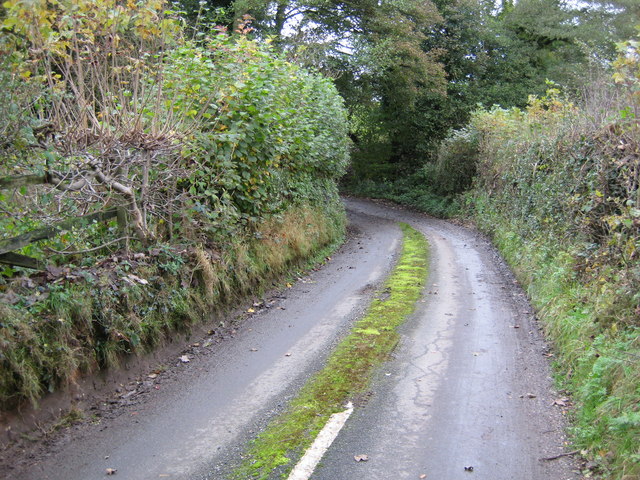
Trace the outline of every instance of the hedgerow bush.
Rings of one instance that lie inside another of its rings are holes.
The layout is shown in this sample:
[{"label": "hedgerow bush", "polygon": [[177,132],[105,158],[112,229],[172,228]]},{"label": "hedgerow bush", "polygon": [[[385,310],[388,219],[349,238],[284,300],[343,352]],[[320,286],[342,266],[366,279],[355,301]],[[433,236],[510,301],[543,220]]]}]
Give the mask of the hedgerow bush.
[{"label": "hedgerow bush", "polygon": [[[335,204],[337,200],[335,182],[344,172],[347,161],[346,120],[342,103],[330,81],[278,58],[267,46],[260,45],[244,37],[233,39],[224,34],[209,38],[205,47],[189,45],[173,52],[168,62],[166,74],[177,80],[169,89],[196,91],[204,103],[192,106],[202,112],[203,124],[182,152],[190,167],[190,174],[180,184],[189,191],[194,202],[207,207],[207,219],[226,229],[258,222],[264,217],[283,210],[293,203],[304,202]],[[194,57],[198,61],[194,69]]]},{"label": "hedgerow bush", "polygon": [[[342,239],[345,215],[335,186],[348,161],[347,121],[342,101],[330,81],[281,59],[269,45],[249,39],[250,21],[246,17],[233,35],[217,29],[189,41],[183,34],[183,21],[161,0],[132,2],[88,1],[33,2],[5,1],[0,36],[2,98],[11,100],[0,107],[1,131],[7,133],[0,145],[0,178],[11,187],[0,190],[0,209],[11,214],[0,217],[0,240],[84,214],[118,206],[126,212],[124,218],[66,229],[50,240],[28,245],[17,252],[41,260],[46,268],[36,273],[6,266],[0,276],[0,409],[16,406],[26,399],[35,402],[46,392],[58,389],[86,372],[117,365],[120,355],[144,352],[247,293],[259,294],[269,281],[321,249]],[[22,183],[22,178],[43,178],[45,183]]]},{"label": "hedgerow bush", "polygon": [[531,98],[526,110],[496,108],[477,112],[468,128],[476,130],[478,139],[477,176],[466,200],[478,225],[492,236],[526,287],[556,348],[557,368],[563,383],[572,393],[576,404],[574,429],[576,445],[599,463],[603,478],[636,478],[640,473],[640,438],[638,374],[640,363],[640,130],[638,122],[638,42],[624,44],[614,83],[604,78],[589,88],[581,102],[575,104],[562,97],[558,89],[552,87],[544,98]]},{"label": "hedgerow bush", "polygon": [[444,197],[458,195],[466,191],[471,187],[477,168],[479,142],[477,129],[472,125],[452,132],[439,146],[435,162],[426,164],[423,168],[426,183],[435,194]]}]

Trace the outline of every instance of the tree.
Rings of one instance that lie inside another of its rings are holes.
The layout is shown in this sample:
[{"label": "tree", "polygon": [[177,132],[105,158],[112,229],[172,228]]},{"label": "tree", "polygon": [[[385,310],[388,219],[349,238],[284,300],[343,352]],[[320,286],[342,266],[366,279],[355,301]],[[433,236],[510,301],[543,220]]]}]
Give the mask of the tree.
[{"label": "tree", "polygon": [[611,43],[629,39],[635,34],[635,27],[640,24],[640,3],[636,0],[588,0],[581,3],[581,7],[579,11],[580,20],[581,24],[589,26],[589,35],[590,39],[584,39],[592,44],[597,40],[602,41],[603,39],[608,43],[607,50],[612,57],[615,56],[615,49]]},{"label": "tree", "polygon": [[590,61],[603,63],[615,49],[609,34],[603,23],[595,22],[592,8],[572,8],[557,0],[521,0],[516,3],[506,1],[497,11],[493,3],[476,0],[435,0],[443,19],[437,28],[426,33],[427,41],[425,46],[427,50],[443,52],[438,59],[443,63],[447,76],[447,96],[427,94],[419,100],[421,127],[430,131],[428,149],[432,150],[449,130],[459,128],[466,124],[470,113],[479,104],[489,107],[495,104],[505,107],[526,105],[529,95],[544,94],[547,80],[551,80],[571,89],[579,87],[585,80],[583,73]]},{"label": "tree", "polygon": [[194,30],[195,33],[217,26],[223,26],[230,29],[235,21],[234,15],[233,0],[179,0],[175,2],[175,6],[181,13],[188,23]]}]

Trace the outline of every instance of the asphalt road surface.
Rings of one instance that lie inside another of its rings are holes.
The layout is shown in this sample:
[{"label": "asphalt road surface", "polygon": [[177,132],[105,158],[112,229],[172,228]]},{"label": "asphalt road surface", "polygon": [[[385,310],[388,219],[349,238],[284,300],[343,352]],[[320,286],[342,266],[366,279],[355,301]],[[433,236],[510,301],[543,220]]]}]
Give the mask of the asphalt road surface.
[{"label": "asphalt road surface", "polygon": [[[402,236],[396,222],[405,221],[426,235],[431,245],[431,274],[418,309],[402,329],[402,340],[393,358],[378,373],[366,398],[355,405],[355,410],[311,478],[319,480],[396,479],[465,480],[561,480],[578,478],[571,458],[544,460],[566,451],[562,407],[554,403],[560,396],[553,391],[545,345],[525,296],[491,246],[482,237],[462,227],[380,203],[349,199],[350,239],[325,266],[296,282],[291,288],[257,303],[252,312],[232,331],[234,337],[206,348],[207,338],[192,340],[198,347],[186,363],[177,358],[167,359],[168,370],[149,376],[142,372],[140,388],[147,387],[144,394],[113,392],[118,401],[107,416],[101,414],[102,403],[86,421],[40,446],[11,450],[0,463],[0,477],[21,480],[89,480],[105,478],[107,469],[115,469],[115,479],[223,479],[241,454],[245,445],[288,401],[312,373],[320,368],[330,351],[363,311],[394,262]],[[355,462],[355,455],[367,455],[368,461]]]},{"label": "asphalt road surface", "polygon": [[[368,201],[349,201],[350,211],[406,222],[425,234],[431,244],[431,272],[423,303],[403,331],[403,340],[392,361],[381,370],[374,384],[370,401],[362,408],[357,409],[311,478],[316,480],[393,479],[557,480],[579,478],[570,459],[544,460],[565,451],[562,413],[557,405],[558,394],[553,391],[546,354],[547,349],[526,299],[502,261],[484,239],[466,229],[398,209],[371,205]],[[354,456],[367,455],[368,462],[355,462]]]}]

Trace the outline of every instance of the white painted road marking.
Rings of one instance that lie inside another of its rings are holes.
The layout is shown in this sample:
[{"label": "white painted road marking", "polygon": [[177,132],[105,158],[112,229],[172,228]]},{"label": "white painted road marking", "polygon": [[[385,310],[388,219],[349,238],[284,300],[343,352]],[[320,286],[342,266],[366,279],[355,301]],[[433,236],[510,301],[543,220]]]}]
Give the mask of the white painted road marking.
[{"label": "white painted road marking", "polygon": [[331,445],[353,411],[353,405],[350,401],[346,406],[347,410],[332,415],[318,435],[313,443],[289,475],[288,480],[308,480],[311,475],[324,454]]}]

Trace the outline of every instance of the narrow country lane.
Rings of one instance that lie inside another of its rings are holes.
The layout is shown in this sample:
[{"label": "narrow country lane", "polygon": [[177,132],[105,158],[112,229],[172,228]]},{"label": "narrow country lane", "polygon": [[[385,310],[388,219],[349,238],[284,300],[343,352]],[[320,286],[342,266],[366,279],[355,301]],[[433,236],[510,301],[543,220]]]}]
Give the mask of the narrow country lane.
[{"label": "narrow country lane", "polygon": [[402,235],[397,223],[359,214],[352,214],[350,239],[325,267],[296,283],[276,305],[249,318],[239,327],[234,339],[216,346],[211,355],[194,359],[188,364],[183,377],[157,384],[158,388],[144,403],[128,408],[114,420],[98,419],[94,425],[86,425],[63,445],[53,446],[44,455],[39,453],[22,471],[0,471],[0,478],[20,480],[86,480],[103,479],[107,468],[116,470],[116,478],[130,480],[219,478],[227,463],[237,458],[250,434],[281,408],[311,373],[319,368],[331,347],[366,307],[376,287],[392,266]]},{"label": "narrow country lane", "polygon": [[[523,292],[514,285],[513,278],[487,242],[465,229],[442,221],[357,200],[349,200],[349,210],[406,222],[426,235],[431,245],[431,272],[424,301],[412,319],[405,325],[402,342],[393,360],[382,369],[372,387],[370,400],[355,412],[311,479],[317,480],[390,479],[560,480],[578,478],[570,459],[543,460],[565,452],[563,430],[565,426],[560,409],[555,405],[545,345]],[[367,462],[356,462],[353,456],[367,455]]]},{"label": "narrow country lane", "polygon": [[[356,402],[355,410],[311,478],[317,480],[392,480],[425,478],[429,480],[555,480],[576,479],[571,459],[542,460],[565,451],[563,432],[565,423],[552,388],[546,347],[524,295],[488,242],[469,230],[396,207],[362,200],[346,199],[352,229],[349,241],[325,266],[297,282],[274,306],[251,315],[238,329],[235,337],[183,366],[185,374],[162,381],[162,374],[156,381],[158,387],[139,404],[124,408],[120,416],[86,423],[15,470],[0,471],[0,478],[23,480],[92,480],[105,478],[106,469],[116,469],[116,479],[141,480],[162,478],[186,480],[223,479],[248,442],[280,410],[313,372],[319,369],[330,351],[364,309],[392,265],[402,237],[396,222],[405,221],[426,235],[431,246],[431,274],[417,312],[403,325],[401,342],[392,358],[378,373],[366,398]],[[355,462],[355,455],[368,455],[368,461]]]}]

